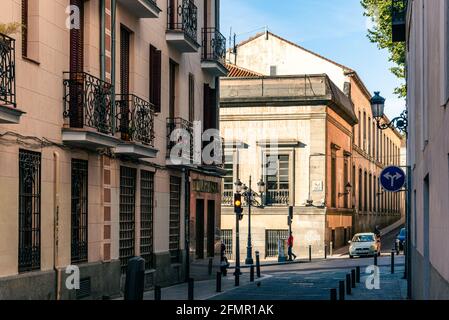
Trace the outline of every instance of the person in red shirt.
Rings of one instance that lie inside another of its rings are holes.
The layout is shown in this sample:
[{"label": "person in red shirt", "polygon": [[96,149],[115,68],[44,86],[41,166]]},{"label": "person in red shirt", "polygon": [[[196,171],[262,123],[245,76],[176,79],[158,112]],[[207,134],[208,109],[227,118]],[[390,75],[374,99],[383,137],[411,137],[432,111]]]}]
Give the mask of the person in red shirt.
[{"label": "person in red shirt", "polygon": [[[288,259],[289,261],[293,261],[297,257],[293,252],[292,250],[293,246],[294,239],[292,233],[290,233],[290,235],[287,241],[288,250],[288,254],[289,258]],[[294,257],[292,260],[292,256]]]}]

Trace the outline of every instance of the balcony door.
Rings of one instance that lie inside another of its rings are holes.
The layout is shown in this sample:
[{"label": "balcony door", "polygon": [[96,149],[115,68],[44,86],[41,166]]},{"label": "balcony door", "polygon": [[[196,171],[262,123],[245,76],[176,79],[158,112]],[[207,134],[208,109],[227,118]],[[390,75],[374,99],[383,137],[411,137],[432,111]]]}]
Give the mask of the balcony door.
[{"label": "balcony door", "polygon": [[84,94],[84,82],[82,73],[84,70],[84,0],[70,0],[70,5],[79,7],[80,29],[72,28],[70,31],[70,82],[70,126],[73,128],[82,128],[84,124],[84,112],[83,108]]},{"label": "balcony door", "polygon": [[273,155],[267,154],[265,162],[266,167],[265,172],[265,178],[267,189],[266,201],[268,205],[289,205],[290,201],[290,174],[291,158],[289,154]]},{"label": "balcony door", "polygon": [[172,60],[170,60],[169,69],[169,118],[172,119],[175,117],[176,95],[176,82],[177,66],[178,66],[176,62]]},{"label": "balcony door", "polygon": [[121,135],[123,140],[128,141],[130,140],[129,131],[130,116],[129,103],[129,99],[128,97],[130,85],[130,42],[131,34],[129,30],[122,25],[120,32],[120,88],[121,98],[119,99],[120,103],[120,129]]}]

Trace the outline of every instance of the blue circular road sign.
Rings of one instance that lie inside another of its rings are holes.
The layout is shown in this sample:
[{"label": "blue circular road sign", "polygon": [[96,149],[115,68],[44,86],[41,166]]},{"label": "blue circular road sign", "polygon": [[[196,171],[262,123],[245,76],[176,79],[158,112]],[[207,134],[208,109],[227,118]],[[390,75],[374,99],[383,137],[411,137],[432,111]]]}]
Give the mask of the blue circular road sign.
[{"label": "blue circular road sign", "polygon": [[404,171],[400,168],[396,166],[392,166],[385,168],[382,172],[380,176],[380,182],[383,188],[387,191],[392,192],[396,192],[401,190],[404,186],[406,182],[406,175]]}]

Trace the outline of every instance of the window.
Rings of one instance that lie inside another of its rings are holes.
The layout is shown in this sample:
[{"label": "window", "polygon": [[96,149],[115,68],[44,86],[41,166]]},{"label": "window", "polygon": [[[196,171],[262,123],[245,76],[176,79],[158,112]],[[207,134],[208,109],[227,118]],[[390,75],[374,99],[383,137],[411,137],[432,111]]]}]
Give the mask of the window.
[{"label": "window", "polygon": [[71,259],[72,263],[78,263],[87,262],[88,258],[88,161],[82,160],[72,159],[71,190]]},{"label": "window", "polygon": [[265,162],[270,169],[267,174],[265,180],[266,180],[267,188],[266,202],[269,204],[288,205],[290,201],[289,186],[289,155],[267,155],[266,162]]},{"label": "window", "polygon": [[222,204],[226,206],[232,206],[233,204],[234,177],[234,160],[233,162],[234,153],[232,152],[225,152],[225,161],[224,168],[226,172],[226,173],[223,179],[223,191]]},{"label": "window", "polygon": [[337,161],[335,152],[332,153],[331,164],[331,207],[333,208],[337,208]]},{"label": "window", "polygon": [[21,150],[19,152],[19,255],[18,260],[19,272],[26,272],[40,269],[41,247],[40,248],[41,232],[41,154],[29,151]]},{"label": "window", "polygon": [[362,148],[361,138],[362,134],[361,132],[362,122],[361,111],[359,111],[358,114],[358,121],[359,119],[358,128],[358,147]]},{"label": "window", "polygon": [[119,253],[122,273],[126,273],[129,258],[135,257],[135,211],[136,177],[136,168],[120,167],[120,224],[119,247]]},{"label": "window", "polygon": [[169,70],[169,118],[172,119],[175,117],[176,103],[177,78],[177,71],[178,67],[177,63],[170,59]]},{"label": "window", "polygon": [[363,125],[363,150],[366,151],[367,151],[367,117],[366,112],[364,112]]},{"label": "window", "polygon": [[372,145],[371,136],[371,119],[372,118],[368,117],[368,121],[367,126],[368,134],[367,147],[367,151],[368,155],[371,155],[371,143]]},{"label": "window", "polygon": [[218,112],[217,107],[218,109],[217,96],[217,90],[212,88],[208,84],[204,84],[204,97],[203,108],[204,122],[203,126],[204,130],[213,129],[219,129],[218,122]]},{"label": "window", "polygon": [[358,192],[359,190],[358,194],[359,212],[363,211],[363,176],[362,169],[360,169],[359,171],[359,175]]},{"label": "window", "polygon": [[288,239],[288,230],[266,230],[265,249],[265,257],[274,257],[278,256],[279,251],[278,250],[278,244],[279,240],[284,241]]},{"label": "window", "polygon": [[366,171],[365,170],[364,177],[364,205],[363,207],[365,212],[369,211],[368,210],[368,176]]},{"label": "window", "polygon": [[232,257],[233,251],[233,233],[232,229],[222,229],[221,232],[221,237],[222,241],[225,245],[225,256],[229,259],[233,258]]},{"label": "window", "polygon": [[180,196],[181,192],[181,178],[172,176],[170,178],[170,204],[169,231],[169,249],[172,263],[180,263],[180,217],[180,210],[181,200]]},{"label": "window", "polygon": [[[22,56],[25,58],[34,62],[39,62],[39,2],[35,0],[22,0],[21,8],[22,40]],[[71,0],[71,5],[77,5],[80,9],[81,15],[83,11],[83,3],[79,0]]]},{"label": "window", "polygon": [[[344,189],[343,192],[345,193],[347,192],[346,187],[347,184],[350,183],[348,175],[349,166],[348,165],[348,160],[349,159],[345,158],[344,163],[344,186],[343,184]],[[344,197],[344,206],[345,208],[349,208],[349,202],[348,200],[350,196],[350,194],[345,194]]]},{"label": "window", "polygon": [[356,168],[357,167],[353,166],[352,171],[352,176],[351,174],[352,180],[352,196],[351,205],[354,209],[356,204],[356,202],[355,204],[356,190]]},{"label": "window", "polygon": [[149,95],[151,103],[154,105],[155,112],[157,113],[161,112],[161,84],[162,80],[161,79],[162,57],[161,51],[154,47],[150,45],[150,85],[149,83],[150,91]]},{"label": "window", "polygon": [[374,176],[373,179],[374,188],[373,193],[373,211],[376,212],[377,212],[377,199],[378,185],[378,181],[376,176]]},{"label": "window", "polygon": [[368,180],[369,186],[368,185],[369,198],[368,211],[372,212],[372,195],[373,189],[372,178],[372,174],[370,174],[369,177],[369,182]]},{"label": "window", "polygon": [[195,86],[194,75],[190,73],[189,76],[189,121],[192,122],[196,119],[194,117],[195,101]]},{"label": "window", "polygon": [[142,170],[141,173],[141,187],[140,185],[141,192],[140,196],[141,200],[141,216],[140,245],[140,250],[141,256],[145,261],[145,269],[148,270],[154,268],[153,254],[154,250],[153,241],[153,224],[154,202],[154,173],[148,171]]}]

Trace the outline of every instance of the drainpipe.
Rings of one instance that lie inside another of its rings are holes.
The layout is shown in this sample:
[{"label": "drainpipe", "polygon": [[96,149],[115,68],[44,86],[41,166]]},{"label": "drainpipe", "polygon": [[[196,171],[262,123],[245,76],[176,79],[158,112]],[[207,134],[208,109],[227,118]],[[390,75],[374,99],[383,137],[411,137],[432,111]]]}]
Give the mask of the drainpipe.
[{"label": "drainpipe", "polygon": [[[116,20],[117,0],[111,0],[111,5],[112,9],[111,16],[112,24],[111,22],[112,27],[111,34],[112,41],[111,46],[111,80],[113,89],[111,103],[112,103],[111,110],[112,108],[113,119],[115,119],[115,107],[116,109],[115,102],[115,98],[116,70]],[[115,134],[116,130],[116,125],[115,121],[112,121],[112,133]]]},{"label": "drainpipe", "polygon": [[190,174],[188,169],[183,169],[185,178],[185,256],[186,254],[185,262],[185,281],[188,282],[190,275]]},{"label": "drainpipe", "polygon": [[61,275],[60,270],[57,269],[58,261],[59,232],[59,217],[60,199],[59,194],[60,196],[60,157],[59,153],[55,151],[54,154],[54,165],[55,163],[54,172],[54,225],[54,251],[53,249],[54,257],[54,266],[53,266],[55,273],[56,277],[55,286],[55,299],[60,301],[61,297]]},{"label": "drainpipe", "polygon": [[101,80],[105,81],[105,29],[105,0],[101,0],[100,3],[100,18],[101,20],[100,25],[101,23],[100,30],[100,66]]}]

